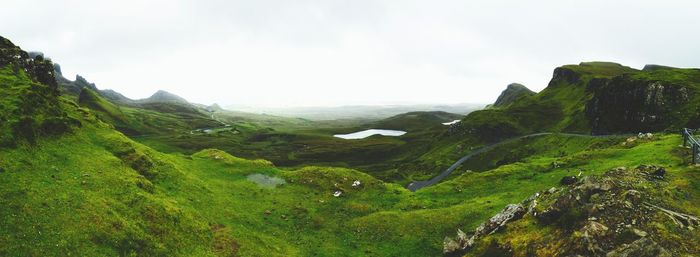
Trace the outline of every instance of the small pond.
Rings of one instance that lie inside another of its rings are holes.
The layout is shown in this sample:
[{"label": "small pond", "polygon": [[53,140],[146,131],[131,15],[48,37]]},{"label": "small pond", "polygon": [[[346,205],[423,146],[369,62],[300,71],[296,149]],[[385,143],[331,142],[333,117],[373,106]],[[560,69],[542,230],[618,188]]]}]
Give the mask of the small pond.
[{"label": "small pond", "polygon": [[396,130],[374,129],[370,129],[362,131],[361,131],[349,134],[337,134],[333,136],[336,137],[346,139],[362,139],[373,135],[392,136],[400,136],[405,134],[407,132],[403,131]]},{"label": "small pond", "polygon": [[253,182],[262,187],[269,188],[275,188],[276,186],[285,184],[287,182],[283,179],[278,177],[273,177],[262,174],[257,173],[255,174],[251,174],[247,176],[247,180]]}]

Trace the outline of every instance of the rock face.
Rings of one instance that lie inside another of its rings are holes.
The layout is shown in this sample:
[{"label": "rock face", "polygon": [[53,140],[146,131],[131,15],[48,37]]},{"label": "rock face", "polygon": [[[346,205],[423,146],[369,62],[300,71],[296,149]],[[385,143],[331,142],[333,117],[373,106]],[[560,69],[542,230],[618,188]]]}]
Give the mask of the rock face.
[{"label": "rock face", "polygon": [[[608,171],[604,175],[584,177],[574,184],[537,193],[519,204],[506,207],[503,211],[479,226],[471,236],[459,230],[456,239],[445,238],[444,253],[448,255],[463,256],[489,256],[496,251],[501,256],[605,256],[609,257],[636,256],[697,256],[700,250],[697,244],[697,228],[700,224],[700,219],[683,211],[680,206],[675,206],[673,197],[665,194],[674,187],[658,174],[659,167],[642,165],[634,169],[618,168]],[[528,206],[527,211],[522,206]]]},{"label": "rock face", "polygon": [[502,92],[493,105],[495,107],[500,107],[505,106],[512,103],[519,98],[525,96],[534,95],[535,93],[523,85],[517,83],[513,83],[508,85],[506,89]]},{"label": "rock face", "polygon": [[612,133],[622,133],[646,131],[660,131],[670,128],[682,126],[691,119],[697,119],[697,117],[683,117],[688,113],[681,113],[689,104],[693,93],[688,84],[654,80],[650,80],[629,75],[622,75],[609,80],[601,80],[591,81],[589,88],[594,95],[586,105],[585,113],[591,124],[592,132],[601,134]]}]

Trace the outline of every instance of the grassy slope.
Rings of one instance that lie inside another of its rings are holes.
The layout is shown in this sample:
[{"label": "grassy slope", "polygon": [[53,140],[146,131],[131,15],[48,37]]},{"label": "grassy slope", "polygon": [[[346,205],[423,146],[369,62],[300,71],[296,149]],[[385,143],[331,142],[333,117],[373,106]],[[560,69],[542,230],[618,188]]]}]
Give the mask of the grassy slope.
[{"label": "grassy slope", "polygon": [[113,124],[117,127],[123,127],[127,121],[127,118],[122,110],[116,105],[102,98],[99,94],[92,90],[88,88],[83,88],[81,91],[77,101],[80,105],[93,110],[98,113],[101,119],[109,123]]}]

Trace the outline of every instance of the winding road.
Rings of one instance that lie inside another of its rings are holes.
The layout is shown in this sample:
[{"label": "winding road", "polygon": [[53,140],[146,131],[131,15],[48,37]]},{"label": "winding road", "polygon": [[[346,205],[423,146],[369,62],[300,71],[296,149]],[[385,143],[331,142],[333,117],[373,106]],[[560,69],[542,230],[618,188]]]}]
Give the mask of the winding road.
[{"label": "winding road", "polygon": [[629,135],[593,135],[583,134],[561,133],[544,132],[542,133],[536,133],[504,140],[490,145],[485,146],[464,156],[458,160],[447,169],[438,175],[434,177],[429,180],[421,181],[415,181],[408,184],[406,188],[413,192],[425,187],[434,185],[438,183],[448,176],[458,167],[463,163],[473,157],[480,154],[493,149],[499,146],[519,140],[529,138],[542,136],[555,134],[567,136],[578,137],[624,137]]}]

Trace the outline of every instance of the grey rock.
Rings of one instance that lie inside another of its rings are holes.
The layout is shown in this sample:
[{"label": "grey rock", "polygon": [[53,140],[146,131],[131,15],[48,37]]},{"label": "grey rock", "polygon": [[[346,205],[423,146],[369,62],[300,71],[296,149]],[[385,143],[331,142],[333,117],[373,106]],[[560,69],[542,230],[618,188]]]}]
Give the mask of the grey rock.
[{"label": "grey rock", "polygon": [[477,228],[472,236],[468,238],[466,234],[458,229],[456,241],[449,238],[445,238],[443,245],[443,252],[446,254],[459,254],[471,248],[478,239],[484,236],[492,234],[500,230],[509,222],[520,219],[525,214],[526,210],[521,204],[509,204],[500,212],[492,217],[487,221],[483,223]]},{"label": "grey rock", "polygon": [[667,250],[660,246],[654,241],[648,237],[644,237],[637,240],[630,244],[623,245],[616,249],[606,254],[606,257],[670,257],[671,255]]}]

